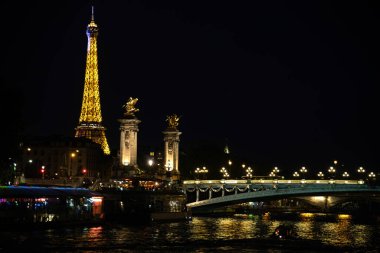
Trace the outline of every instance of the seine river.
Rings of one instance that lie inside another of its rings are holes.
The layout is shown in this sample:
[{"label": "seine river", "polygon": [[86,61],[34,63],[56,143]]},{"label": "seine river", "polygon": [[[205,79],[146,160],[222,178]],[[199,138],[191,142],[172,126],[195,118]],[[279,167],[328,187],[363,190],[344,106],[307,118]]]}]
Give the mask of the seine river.
[{"label": "seine river", "polygon": [[[279,220],[266,215],[260,216],[246,215],[223,217],[195,217],[190,221],[167,223],[159,223],[137,226],[117,224],[111,224],[99,226],[37,230],[17,230],[7,231],[1,228],[0,237],[0,252],[12,252],[26,250],[33,252],[158,252],[334,252],[380,252],[380,221],[373,220],[368,222],[357,221],[348,215],[336,215],[332,217],[305,213],[292,220]],[[291,242],[269,238],[279,224],[292,225],[299,238]]]}]

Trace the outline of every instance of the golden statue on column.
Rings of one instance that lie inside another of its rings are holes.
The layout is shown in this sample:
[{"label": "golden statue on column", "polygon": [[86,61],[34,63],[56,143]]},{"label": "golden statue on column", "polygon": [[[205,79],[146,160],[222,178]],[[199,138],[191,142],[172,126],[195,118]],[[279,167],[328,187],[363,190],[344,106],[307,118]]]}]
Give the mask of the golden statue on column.
[{"label": "golden statue on column", "polygon": [[139,111],[139,109],[137,108],[135,108],[136,103],[138,102],[138,98],[134,98],[130,97],[126,104],[123,106],[125,109],[124,115],[127,116],[135,116],[135,113]]},{"label": "golden statue on column", "polygon": [[179,126],[179,121],[180,117],[175,114],[167,116],[166,122],[167,120],[168,124],[168,129],[170,129],[177,130],[178,124]]}]

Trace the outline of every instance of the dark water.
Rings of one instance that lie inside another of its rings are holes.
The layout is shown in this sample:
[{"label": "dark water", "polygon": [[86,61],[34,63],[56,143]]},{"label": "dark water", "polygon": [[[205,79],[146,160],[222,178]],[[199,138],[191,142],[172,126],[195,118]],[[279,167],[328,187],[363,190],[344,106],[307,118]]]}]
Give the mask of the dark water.
[{"label": "dark water", "polygon": [[[0,233],[0,252],[13,252],[25,249],[34,252],[130,252],[380,252],[380,222],[373,220],[369,222],[360,222],[347,215],[328,217],[321,215],[303,214],[296,220],[278,220],[272,217],[247,215],[228,217],[194,217],[192,221],[169,223],[161,223],[139,226],[130,226],[118,224],[110,224],[101,226],[36,230],[17,230],[7,231],[3,229]],[[292,225],[300,238],[294,241],[282,241],[269,239],[275,228],[281,224]]]}]

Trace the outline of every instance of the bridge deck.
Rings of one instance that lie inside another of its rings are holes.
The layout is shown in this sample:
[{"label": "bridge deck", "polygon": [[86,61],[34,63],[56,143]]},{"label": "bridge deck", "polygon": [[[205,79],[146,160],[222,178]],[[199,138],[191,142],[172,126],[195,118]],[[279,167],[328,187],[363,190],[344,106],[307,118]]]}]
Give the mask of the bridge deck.
[{"label": "bridge deck", "polygon": [[[212,198],[205,200],[198,201],[187,204],[187,207],[192,208],[207,206],[228,205],[253,201],[258,201],[268,199],[293,197],[302,196],[344,195],[349,195],[355,193],[361,193],[379,195],[380,191],[380,186],[372,186],[352,180],[351,181],[343,180],[332,183],[328,179],[317,183],[307,182],[289,183],[287,180],[273,184],[273,181],[265,182],[259,180],[259,183],[228,182],[229,184],[217,182],[211,183],[205,181],[194,184],[187,183],[185,187],[189,192],[197,190],[203,192],[207,190],[222,189],[228,192],[233,192],[230,190],[235,189],[235,194]],[[243,193],[241,189],[247,189]],[[246,181],[244,180],[234,180],[237,181]],[[261,185],[261,189],[257,187]]]}]

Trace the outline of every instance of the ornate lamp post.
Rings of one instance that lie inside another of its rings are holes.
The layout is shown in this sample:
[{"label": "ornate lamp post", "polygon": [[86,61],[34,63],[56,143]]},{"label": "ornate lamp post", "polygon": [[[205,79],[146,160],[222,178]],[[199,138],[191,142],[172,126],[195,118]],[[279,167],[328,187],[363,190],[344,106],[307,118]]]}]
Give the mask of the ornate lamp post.
[{"label": "ornate lamp post", "polygon": [[[205,179],[205,174],[208,173],[208,169],[204,166],[200,169],[199,167],[196,168],[194,172],[197,174],[195,175],[203,175],[202,178]],[[198,179],[198,176],[197,177]]]},{"label": "ornate lamp post", "polygon": [[246,174],[247,178],[251,179],[253,175],[252,176],[253,169],[252,171],[251,167],[248,167],[246,170]]},{"label": "ornate lamp post", "polygon": [[370,172],[368,176],[370,179],[375,179],[376,177],[376,175],[372,172]]},{"label": "ornate lamp post", "polygon": [[226,171],[225,167],[222,167],[220,171],[222,173],[222,177],[225,178],[229,178],[229,174],[227,170]]},{"label": "ornate lamp post", "polygon": [[302,173],[303,177],[301,178],[305,179],[305,175],[307,171],[307,170],[304,166],[300,169],[300,173]]},{"label": "ornate lamp post", "polygon": [[360,166],[357,171],[359,174],[359,179],[361,180],[365,179],[364,178],[365,169],[364,168]]},{"label": "ornate lamp post", "polygon": [[331,167],[328,169],[328,171],[330,174],[330,178],[333,178],[336,171],[334,167],[333,166],[329,166]]}]

